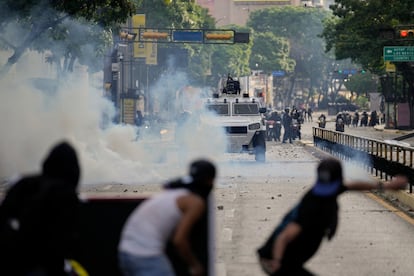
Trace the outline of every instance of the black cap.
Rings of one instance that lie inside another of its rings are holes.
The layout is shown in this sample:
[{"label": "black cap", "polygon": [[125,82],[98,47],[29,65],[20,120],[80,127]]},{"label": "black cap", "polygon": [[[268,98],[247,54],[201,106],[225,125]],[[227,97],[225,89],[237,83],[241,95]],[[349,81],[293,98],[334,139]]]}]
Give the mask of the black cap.
[{"label": "black cap", "polygon": [[333,158],[327,158],[329,159],[322,160],[319,165],[317,169],[317,180],[312,190],[315,195],[326,197],[327,196],[336,196],[343,181],[342,176],[342,168],[341,163],[337,160]]},{"label": "black cap", "polygon": [[342,181],[342,167],[340,161],[336,159],[332,158],[329,158],[322,160],[319,165],[317,170],[318,176],[318,182],[325,183],[330,183],[336,181]]},{"label": "black cap", "polygon": [[195,179],[204,179],[202,178],[214,179],[216,175],[216,169],[214,165],[210,162],[209,161],[200,159],[195,161],[191,163],[190,168],[189,174]]},{"label": "black cap", "polygon": [[80,169],[78,161],[77,155],[74,149],[68,142],[62,142],[55,145],[43,163],[43,170],[42,174],[47,177],[57,178],[67,181],[75,186],[77,186],[80,176]]}]

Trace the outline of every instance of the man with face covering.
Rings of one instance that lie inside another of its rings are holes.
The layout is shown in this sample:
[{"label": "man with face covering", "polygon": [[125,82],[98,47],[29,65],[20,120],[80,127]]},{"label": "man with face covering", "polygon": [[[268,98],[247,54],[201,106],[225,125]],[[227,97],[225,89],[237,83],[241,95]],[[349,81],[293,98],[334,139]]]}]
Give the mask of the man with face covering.
[{"label": "man with face covering", "polygon": [[385,182],[380,181],[373,183],[365,181],[356,181],[344,183],[341,164],[337,159],[329,158],[321,161],[317,169],[317,179],[315,184],[304,196],[297,205],[292,208],[285,216],[282,221],[270,236],[264,245],[258,249],[259,260],[262,268],[268,275],[281,276],[297,276],[314,275],[304,268],[305,263],[316,253],[324,237],[327,237],[329,241],[335,234],[338,221],[338,214],[339,208],[337,200],[339,195],[346,191],[362,191],[379,189],[380,190],[386,189],[390,190],[403,189],[408,183],[408,179],[404,176],[395,176],[391,181]]},{"label": "man with face covering", "polygon": [[212,189],[216,173],[215,165],[205,160],[196,160],[190,164],[189,175],[166,184],[162,192],[146,200],[135,209],[127,220],[122,232],[119,247],[119,257],[121,272],[126,276],[171,276],[175,275],[172,265],[165,253],[168,241],[172,243],[181,258],[187,265],[189,275],[205,276],[205,269],[200,261],[193,252],[190,242],[190,234],[195,225],[206,211],[208,197]]},{"label": "man with face covering", "polygon": [[75,239],[77,224],[79,202],[77,194],[77,188],[80,176],[80,170],[77,155],[72,146],[66,142],[56,144],[43,162],[42,174],[25,176],[9,188],[5,197],[0,206],[0,231],[1,235],[0,242],[0,275],[66,275],[64,271],[64,260],[70,252],[70,247]]}]

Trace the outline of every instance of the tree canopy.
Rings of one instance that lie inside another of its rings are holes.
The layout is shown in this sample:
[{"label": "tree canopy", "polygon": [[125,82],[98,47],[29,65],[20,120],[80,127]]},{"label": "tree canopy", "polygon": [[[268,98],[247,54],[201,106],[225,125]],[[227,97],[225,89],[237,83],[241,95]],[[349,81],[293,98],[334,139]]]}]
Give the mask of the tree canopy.
[{"label": "tree canopy", "polygon": [[[143,0],[136,12],[146,14],[146,26],[152,28],[190,29],[214,29],[214,18],[209,14],[207,9],[198,5],[193,1],[177,0],[173,1],[159,0]],[[207,45],[187,44],[178,44],[158,43],[159,51],[167,52],[171,49],[183,48],[188,51],[189,66],[187,73],[192,82],[200,84],[205,83],[208,72],[211,67],[211,56],[213,49]],[[157,68],[162,71],[162,68]]]},{"label": "tree canopy", "polygon": [[[386,69],[386,64],[383,56],[384,46],[413,46],[413,39],[401,39],[398,35],[398,30],[405,25],[412,25],[414,0],[398,0],[390,1],[368,0],[364,1],[348,0],[336,0],[334,4],[330,7],[333,13],[332,17],[325,22],[323,36],[327,42],[327,46],[326,50],[334,50],[336,59],[345,59],[349,58],[354,62],[359,64],[365,69],[378,76],[378,91],[382,92],[385,99],[391,101],[397,99],[414,103],[414,69],[409,62],[393,62],[396,68],[396,73],[389,73]],[[361,89],[361,87],[356,87],[350,83],[352,90]],[[371,85],[358,80],[359,85]],[[414,118],[411,111],[411,126]],[[410,107],[412,112],[412,103]]]},{"label": "tree canopy", "polygon": [[[383,58],[383,47],[393,45],[398,46],[407,45],[412,43],[396,39],[395,35],[396,27],[403,24],[409,24],[412,20],[414,1],[410,0],[381,1],[377,0],[358,1],[351,0],[336,0],[334,4],[330,6],[334,16],[325,22],[323,36],[327,43],[326,51],[333,49],[337,59],[343,59],[350,58],[354,62],[362,65],[362,67],[376,74],[385,74],[385,68]],[[412,78],[413,72],[403,62],[396,65],[403,71],[407,78]],[[391,36],[387,35],[389,31],[391,31]]]},{"label": "tree canopy", "polygon": [[[125,21],[135,10],[135,4],[128,0],[97,0],[89,1],[75,0],[71,1],[57,0],[52,1],[42,0],[25,1],[5,0],[0,2],[0,47],[4,50],[12,50],[12,54],[1,70],[2,75],[7,73],[10,67],[17,62],[25,51],[30,49],[41,51],[49,50],[55,52],[49,61],[57,60],[59,54],[66,58],[66,64],[72,64],[74,59],[90,56],[91,51],[85,53],[82,49],[89,49],[87,44],[100,45],[96,51],[92,51],[94,57],[102,53],[101,46],[111,42],[111,27]],[[83,28],[81,23],[88,23]]]},{"label": "tree canopy", "polygon": [[[247,44],[242,44],[222,45],[218,44],[209,46],[213,49],[212,58],[212,71],[213,75],[222,76],[227,76],[227,74],[234,76],[243,76],[250,75],[249,59],[251,52],[252,43]],[[251,31],[247,28],[233,25],[225,26],[226,29],[234,29],[240,32],[247,32]]]},{"label": "tree canopy", "polygon": [[289,42],[286,38],[280,37],[275,36],[272,32],[260,32],[253,35],[253,40],[252,53],[250,57],[250,68],[255,68],[257,63],[261,70],[269,73],[276,70],[282,70],[286,72],[293,72],[295,67],[295,60],[289,58],[290,51],[290,47]]},{"label": "tree canopy", "polygon": [[[304,80],[305,79],[309,80],[308,96],[312,95],[315,89],[321,90],[324,78],[328,75],[333,59],[324,50],[325,46],[323,40],[320,36],[323,30],[323,25],[322,20],[331,14],[323,9],[287,6],[289,7],[275,7],[253,11],[247,24],[254,30],[255,44],[253,47],[252,57],[255,58],[268,61],[266,66],[269,66],[269,72],[280,69],[286,70],[291,76],[291,89],[288,93],[292,94],[296,79]],[[259,45],[255,43],[265,44],[269,46],[267,50]],[[264,41],[261,39],[271,40],[272,42]],[[283,50],[287,45],[289,50]]]}]

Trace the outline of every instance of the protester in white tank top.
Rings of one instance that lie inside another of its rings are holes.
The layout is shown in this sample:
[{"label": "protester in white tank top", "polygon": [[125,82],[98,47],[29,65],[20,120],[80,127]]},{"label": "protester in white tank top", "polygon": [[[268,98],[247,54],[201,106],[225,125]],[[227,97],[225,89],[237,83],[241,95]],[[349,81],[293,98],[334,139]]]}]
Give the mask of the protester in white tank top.
[{"label": "protester in white tank top", "polygon": [[122,231],[119,246],[119,261],[122,272],[125,276],[133,275],[150,276],[162,276],[175,275],[173,268],[165,253],[166,244],[171,241],[179,255],[188,266],[190,275],[205,275],[205,269],[192,251],[189,239],[192,227],[202,216],[206,212],[207,198],[212,188],[216,173],[215,166],[207,160],[198,160],[191,163],[189,176],[167,183],[164,191],[144,201],[131,214],[127,220]]},{"label": "protester in white tank top", "polygon": [[165,249],[166,244],[174,229],[181,219],[183,214],[177,205],[177,199],[182,196],[187,195],[191,192],[186,189],[168,190],[155,196],[149,200],[144,201],[129,217],[124,227],[122,234],[122,239],[120,242],[119,249],[124,252],[141,256],[153,256],[163,254]]}]

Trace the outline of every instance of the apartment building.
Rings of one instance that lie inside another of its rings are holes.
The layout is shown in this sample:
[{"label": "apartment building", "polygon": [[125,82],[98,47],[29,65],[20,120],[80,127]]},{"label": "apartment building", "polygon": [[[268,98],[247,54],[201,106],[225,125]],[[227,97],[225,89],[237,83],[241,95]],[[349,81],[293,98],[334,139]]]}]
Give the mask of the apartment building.
[{"label": "apartment building", "polygon": [[326,2],[334,2],[332,1],[326,0],[259,0],[197,0],[197,3],[202,6],[209,9],[210,13],[216,20],[216,26],[222,26],[232,24],[241,25],[245,25],[251,12],[257,10],[277,6],[310,6],[327,8],[328,7]]}]

